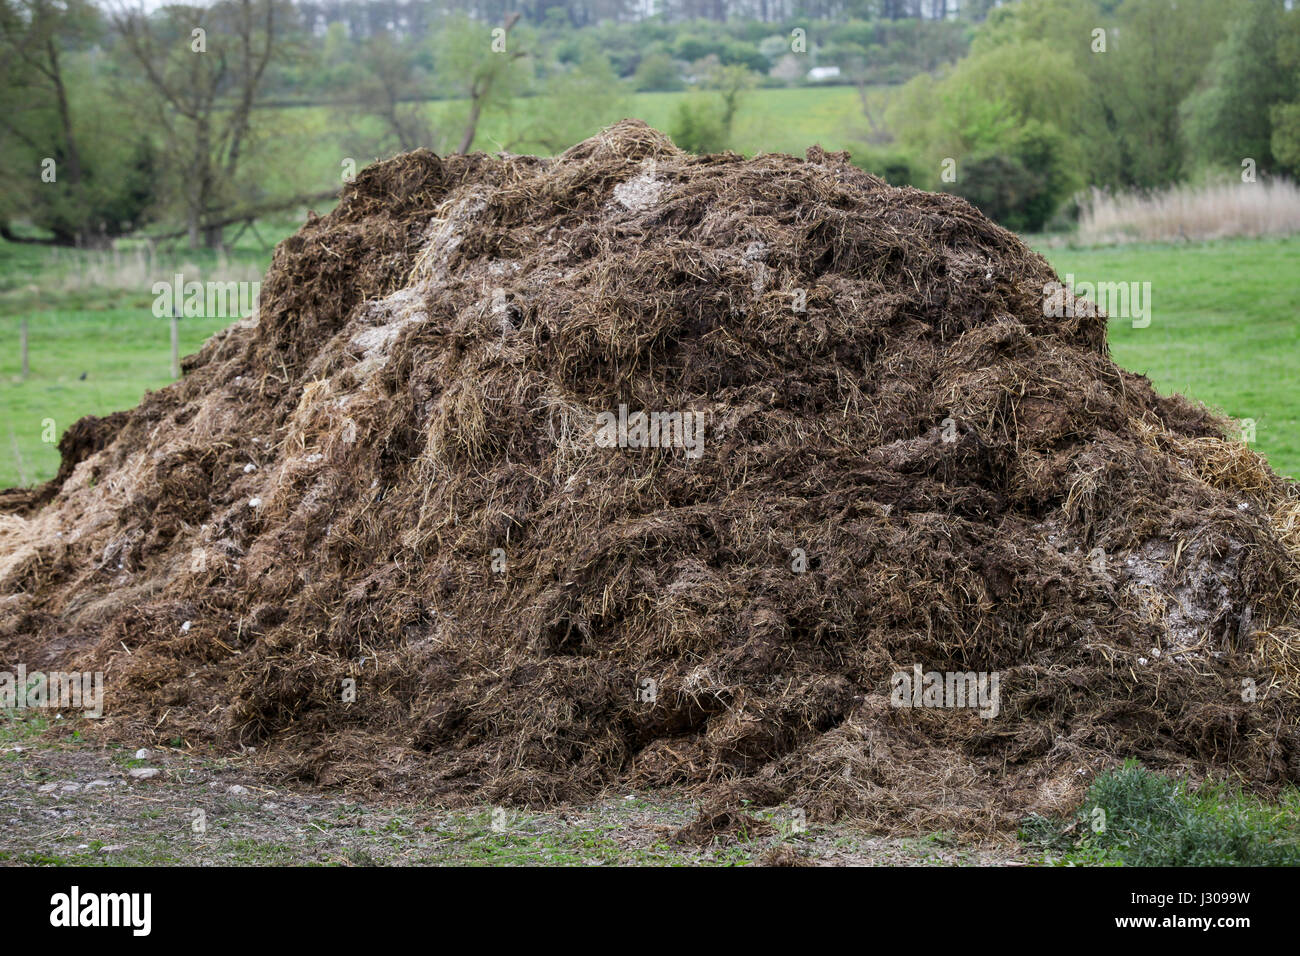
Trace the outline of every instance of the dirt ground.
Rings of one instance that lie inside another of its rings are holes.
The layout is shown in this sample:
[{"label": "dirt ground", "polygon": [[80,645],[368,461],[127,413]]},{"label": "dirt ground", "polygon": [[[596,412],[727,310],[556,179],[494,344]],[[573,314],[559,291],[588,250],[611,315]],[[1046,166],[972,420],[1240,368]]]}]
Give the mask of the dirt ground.
[{"label": "dirt ground", "polygon": [[359,804],[322,790],[265,785],[242,758],[209,758],[155,746],[143,752],[123,746],[100,747],[43,718],[0,718],[0,864],[21,866],[296,865],[387,866],[424,865],[747,865],[780,862],[830,866],[1033,865],[1033,854],[1014,843],[962,844],[943,832],[884,838],[844,825],[799,824],[788,807],[749,810],[762,836],[741,832],[721,835],[704,847],[674,842],[674,833],[697,818],[700,807],[688,797],[670,792],[611,794],[589,805],[538,813],[483,807],[456,811],[410,802]]}]

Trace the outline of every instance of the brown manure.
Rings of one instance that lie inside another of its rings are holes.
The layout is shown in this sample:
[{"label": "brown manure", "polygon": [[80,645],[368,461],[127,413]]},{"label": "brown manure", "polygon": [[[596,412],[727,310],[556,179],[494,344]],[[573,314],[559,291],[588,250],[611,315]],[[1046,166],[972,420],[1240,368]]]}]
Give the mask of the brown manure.
[{"label": "brown manure", "polygon": [[[959,198],[891,187],[833,154],[689,157],[642,123],[625,121],[554,159],[414,152],[370,167],[345,188],[340,206],[279,245],[255,317],[235,324],[186,361],[186,377],[109,422],[76,425],[58,478],[43,490],[0,497],[0,660],[106,674],[105,735],[255,751],[270,772],[323,785],[416,792],[441,803],[551,804],[629,787],[693,787],[706,800],[798,805],[813,821],[847,815],[881,826],[1006,830],[1025,812],[1067,808],[1095,772],[1131,755],[1169,772],[1231,774],[1265,789],[1300,778],[1300,498],[1250,450],[1223,438],[1225,421],[1118,368],[1108,357],[1105,318],[1082,301],[1062,319],[1044,315],[1044,287],[1058,278],[1044,260]],[[996,708],[898,705],[895,674],[996,676]]]}]

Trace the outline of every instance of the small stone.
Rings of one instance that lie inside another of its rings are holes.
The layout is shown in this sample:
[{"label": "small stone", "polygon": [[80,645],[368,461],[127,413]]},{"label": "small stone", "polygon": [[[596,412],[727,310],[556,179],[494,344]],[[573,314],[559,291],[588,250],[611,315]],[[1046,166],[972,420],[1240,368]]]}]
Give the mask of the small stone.
[{"label": "small stone", "polygon": [[85,787],[86,790],[101,788],[110,786],[110,782],[102,779],[96,779],[86,784]]},{"label": "small stone", "polygon": [[187,620],[181,626],[181,633],[188,633],[192,626],[192,622]]},{"label": "small stone", "polygon": [[149,759],[150,753],[149,749],[141,748],[136,751],[134,755],[134,759],[141,760]]},{"label": "small stone", "polygon": [[40,793],[46,793],[51,792],[58,787],[58,783],[48,783],[40,785],[36,790]]},{"label": "small stone", "polygon": [[250,498],[248,503],[249,507],[255,509],[261,506],[263,500],[259,497]]},{"label": "small stone", "polygon": [[98,852],[101,854],[109,854],[119,852],[128,849],[127,845],[107,845],[101,847]]},{"label": "small stone", "polygon": [[257,470],[257,465],[250,462],[244,466],[244,473],[251,473]]},{"label": "small stone", "polygon": [[232,785],[227,790],[228,794],[237,796],[248,794],[249,790],[241,785]]},{"label": "small stone", "polygon": [[70,782],[64,784],[61,788],[61,792],[75,792],[81,789],[80,784],[74,782]]},{"label": "small stone", "polygon": [[162,772],[156,768],[136,768],[129,771],[129,775],[132,779],[141,781],[151,779],[159,775]]}]

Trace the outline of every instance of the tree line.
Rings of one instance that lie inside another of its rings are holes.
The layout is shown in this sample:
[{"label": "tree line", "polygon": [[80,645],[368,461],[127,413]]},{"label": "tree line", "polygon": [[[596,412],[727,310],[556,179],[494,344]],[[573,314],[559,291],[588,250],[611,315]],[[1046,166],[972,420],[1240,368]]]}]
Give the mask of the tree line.
[{"label": "tree line", "polygon": [[152,7],[139,0],[0,0],[0,146],[9,176],[0,198],[0,236],[17,241],[93,246],[127,234],[185,238],[193,247],[218,247],[231,226],[334,194],[341,174],[315,181],[303,174],[304,139],[293,135],[289,105],[313,104],[327,112],[328,133],[347,173],[348,157],[377,157],[425,146],[443,153],[473,149],[485,119],[530,104],[493,148],[556,152],[629,112],[629,93],[688,90],[668,131],[682,147],[701,152],[731,147],[733,120],[754,87],[806,84],[811,65],[857,90],[855,161],[895,182],[960,192],[1013,229],[1034,230],[1069,212],[1071,197],[1085,187],[1147,189],[1248,162],[1252,173],[1294,175],[1300,168],[1300,11],[1284,0],[896,0],[660,2],[593,0],[584,3],[393,0],[230,0]]},{"label": "tree line", "polygon": [[892,100],[883,125],[890,131],[884,142],[868,143],[857,159],[888,171],[892,180],[964,194],[1000,222],[1022,231],[1039,231],[1055,217],[1064,223],[1076,208],[1070,198],[1086,187],[1114,190],[1148,190],[1179,182],[1230,175],[1250,182],[1269,175],[1300,175],[1300,8],[1283,0],[1021,0],[996,8],[975,32],[969,54],[947,69],[913,77]]},{"label": "tree line", "polygon": [[[733,115],[741,91],[758,82],[789,83],[803,77],[772,78],[773,65],[790,53],[790,23],[802,23],[809,47],[829,63],[871,61],[880,81],[895,82],[963,54],[974,3],[959,17],[956,3],[855,0],[830,4],[759,0],[667,0],[653,17],[633,0],[429,2],[425,0],[216,0],[210,3],[151,6],[140,0],[0,0],[0,143],[11,175],[0,199],[0,235],[11,240],[90,246],[148,228],[154,236],[183,235],[195,247],[219,245],[228,226],[326,194],[332,183],[300,183],[291,138],[279,135],[267,105],[329,104],[344,149],[369,157],[424,146],[446,151],[471,149],[480,118],[519,95],[546,96],[558,106],[530,123],[523,140],[535,148],[561,149],[610,117],[623,90],[677,90],[691,81],[719,88]],[[452,104],[435,125],[423,104],[433,98]],[[717,129],[695,137],[701,146],[717,141]],[[840,20],[813,19],[835,10]]]}]

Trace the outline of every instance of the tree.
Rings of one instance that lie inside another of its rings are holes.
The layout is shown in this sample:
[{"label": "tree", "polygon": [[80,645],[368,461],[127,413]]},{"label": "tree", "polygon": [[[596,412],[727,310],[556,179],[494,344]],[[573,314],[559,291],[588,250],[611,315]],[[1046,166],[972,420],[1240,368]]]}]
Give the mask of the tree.
[{"label": "tree", "polygon": [[0,198],[0,235],[15,239],[7,221],[21,215],[52,234],[55,244],[84,245],[117,235],[137,224],[152,201],[154,153],[149,142],[117,99],[91,73],[87,51],[101,35],[103,25],[95,8],[82,0],[0,0],[0,151],[4,154],[11,185]]},{"label": "tree", "polygon": [[456,152],[467,153],[472,147],[480,120],[486,111],[507,106],[528,79],[519,62],[528,55],[518,34],[512,39],[510,35],[521,17],[518,13],[511,13],[500,27],[487,27],[463,17],[449,19],[440,34],[435,56],[435,68],[439,87],[451,95],[467,101],[468,111]]},{"label": "tree", "polygon": [[383,124],[383,132],[370,145],[376,153],[406,152],[421,147],[435,147],[435,138],[423,101],[428,84],[427,78],[417,64],[414,51],[385,32],[363,41],[359,65],[361,72],[354,100],[344,112],[344,119],[354,131],[359,122],[372,117]]},{"label": "tree", "polygon": [[129,57],[141,72],[143,90],[151,94],[150,109],[166,140],[168,155],[176,159],[173,181],[181,197],[186,229],[192,248],[220,246],[223,223],[240,194],[237,182],[252,134],[252,114],[265,72],[276,52],[282,13],[279,0],[223,0],[209,7],[170,5],[151,15],[142,1],[140,7],[119,6],[112,19]]},{"label": "tree", "polygon": [[720,65],[711,67],[706,76],[704,86],[717,92],[721,101],[721,118],[724,134],[730,139],[735,117],[745,96],[756,86],[757,76],[747,67],[739,65]]},{"label": "tree", "polygon": [[637,91],[680,91],[684,86],[678,66],[668,54],[661,52],[655,52],[645,55],[638,64],[632,80],[633,88]]},{"label": "tree", "polygon": [[1213,164],[1237,167],[1244,158],[1253,158],[1262,167],[1272,167],[1275,159],[1272,148],[1273,107],[1296,96],[1295,71],[1279,68],[1278,40],[1283,12],[1282,0],[1252,0],[1240,18],[1231,22],[1227,37],[1216,47],[1206,75],[1206,85],[1183,101],[1182,115],[1189,145],[1197,159]]},{"label": "tree", "polygon": [[711,56],[701,65],[704,75],[699,90],[713,92],[713,96],[697,94],[679,103],[669,130],[670,136],[678,146],[687,151],[701,154],[719,152],[730,146],[734,121],[744,97],[756,84],[756,76],[743,66],[724,66]]},{"label": "tree", "polygon": [[1187,171],[1187,149],[1180,116],[1181,104],[1197,85],[1223,31],[1223,25],[1238,4],[1223,0],[1125,0],[1115,15],[1121,26],[1105,53],[1092,56],[1090,72],[1119,154],[1115,177],[1118,185],[1151,188],[1179,180]]},{"label": "tree", "polygon": [[519,138],[520,143],[537,144],[554,155],[626,116],[627,98],[609,60],[593,43],[584,48],[578,62],[549,76],[542,86],[538,109],[533,111],[536,117]]}]

